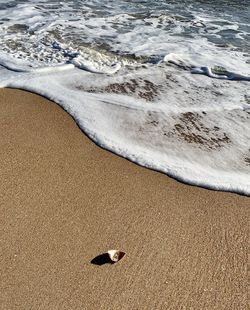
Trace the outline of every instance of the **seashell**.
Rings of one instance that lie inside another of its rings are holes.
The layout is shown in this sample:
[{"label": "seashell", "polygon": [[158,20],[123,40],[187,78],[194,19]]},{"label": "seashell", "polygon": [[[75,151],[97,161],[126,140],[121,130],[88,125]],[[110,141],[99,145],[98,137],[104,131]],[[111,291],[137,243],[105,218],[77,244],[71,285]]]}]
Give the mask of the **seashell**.
[{"label": "seashell", "polygon": [[110,250],[106,253],[108,253],[110,260],[114,263],[118,262],[121,259],[125,256],[125,253],[119,250]]}]

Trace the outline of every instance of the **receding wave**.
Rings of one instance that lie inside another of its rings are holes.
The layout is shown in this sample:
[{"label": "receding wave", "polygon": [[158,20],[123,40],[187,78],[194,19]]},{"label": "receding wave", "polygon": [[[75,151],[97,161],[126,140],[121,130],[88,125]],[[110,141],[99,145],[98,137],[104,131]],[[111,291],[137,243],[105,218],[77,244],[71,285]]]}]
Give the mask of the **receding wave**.
[{"label": "receding wave", "polygon": [[250,141],[250,64],[248,50],[249,27],[246,21],[247,9],[243,10],[244,6],[235,6],[233,11],[229,6],[225,15],[221,14],[219,10],[213,10],[213,15],[205,13],[208,7],[212,10],[209,2],[186,0],[186,9],[177,1],[160,1],[152,7],[152,1],[129,3],[124,0],[119,0],[116,7],[111,7],[110,1],[66,1],[56,2],[34,0],[23,3],[15,1],[8,5],[0,4],[0,87],[14,87],[32,91],[47,97],[61,105],[75,120],[83,131],[98,144],[103,147],[146,167],[161,171],[184,182],[215,189],[232,191],[250,195]]}]

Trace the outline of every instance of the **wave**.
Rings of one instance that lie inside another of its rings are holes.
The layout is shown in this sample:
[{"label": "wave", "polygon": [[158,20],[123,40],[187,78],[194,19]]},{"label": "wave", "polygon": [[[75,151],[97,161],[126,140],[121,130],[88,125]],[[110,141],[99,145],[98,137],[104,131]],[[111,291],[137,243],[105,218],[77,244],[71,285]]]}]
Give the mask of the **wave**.
[{"label": "wave", "polygon": [[246,82],[242,81],[238,83],[229,81],[208,79],[199,75],[191,75],[189,71],[161,62],[160,64],[143,67],[124,67],[112,74],[99,74],[83,70],[73,66],[67,66],[67,70],[61,71],[53,67],[48,70],[39,69],[23,72],[11,71],[1,66],[0,71],[0,86],[18,88],[28,90],[49,98],[63,107],[75,120],[83,131],[99,145],[111,151],[143,166],[163,172],[179,180],[192,184],[214,189],[232,191],[248,195],[250,194],[250,149],[249,145],[250,123],[250,113],[248,108],[250,101],[250,96]]},{"label": "wave", "polygon": [[[160,171],[187,183],[214,189],[232,191],[250,196],[250,100],[249,79],[250,67],[248,38],[250,31],[247,21],[247,10],[242,10],[242,6],[236,5],[232,11],[229,7],[226,14],[212,8],[208,2],[192,1],[187,0],[187,7],[177,1],[160,1],[154,4],[149,0],[130,3],[124,0],[117,1],[117,5],[112,7],[109,1],[60,1],[60,3],[36,0],[23,3],[14,0],[10,5],[0,5],[0,87],[10,87],[28,90],[49,98],[63,107],[75,120],[83,131],[99,145],[111,151],[143,166]],[[206,13],[207,6],[213,14]]]}]

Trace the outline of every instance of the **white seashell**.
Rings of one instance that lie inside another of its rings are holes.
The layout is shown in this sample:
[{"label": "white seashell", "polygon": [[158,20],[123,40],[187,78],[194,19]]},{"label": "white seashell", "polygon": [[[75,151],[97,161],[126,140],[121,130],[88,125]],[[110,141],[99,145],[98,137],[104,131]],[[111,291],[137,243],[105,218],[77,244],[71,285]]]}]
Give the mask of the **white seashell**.
[{"label": "white seashell", "polygon": [[106,253],[108,253],[109,257],[112,262],[118,262],[125,254],[126,253],[119,251],[121,250],[110,250]]}]

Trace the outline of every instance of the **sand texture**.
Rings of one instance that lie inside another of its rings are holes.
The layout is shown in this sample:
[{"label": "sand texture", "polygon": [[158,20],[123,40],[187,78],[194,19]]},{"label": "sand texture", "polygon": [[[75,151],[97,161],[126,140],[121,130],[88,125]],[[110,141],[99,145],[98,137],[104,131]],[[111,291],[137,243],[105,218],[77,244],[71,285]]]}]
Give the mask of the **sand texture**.
[{"label": "sand texture", "polygon": [[[247,309],[247,244],[249,233],[250,211],[250,198],[235,194],[212,191],[182,184],[162,174],[141,167],[99,148],[83,134],[68,114],[55,104],[36,95],[18,90],[0,89],[0,294],[0,310],[41,310],[104,309],[110,310],[161,309],[231,309],[242,310]],[[96,256],[114,247],[127,252],[122,260],[115,264],[94,265],[89,262]]]}]

